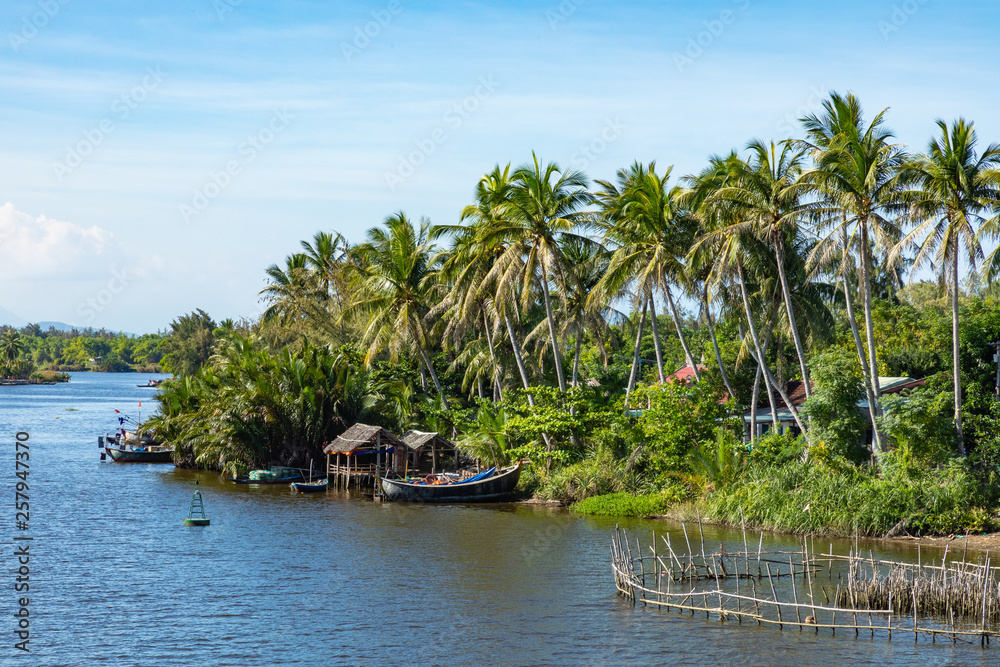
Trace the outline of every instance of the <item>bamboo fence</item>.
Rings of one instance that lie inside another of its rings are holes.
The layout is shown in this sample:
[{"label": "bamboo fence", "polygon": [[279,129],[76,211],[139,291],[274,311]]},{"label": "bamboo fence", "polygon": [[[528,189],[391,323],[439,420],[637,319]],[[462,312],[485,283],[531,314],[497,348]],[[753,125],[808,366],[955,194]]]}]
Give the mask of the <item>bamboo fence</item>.
[{"label": "bamboo fence", "polygon": [[635,604],[639,602],[669,611],[705,614],[709,618],[806,630],[863,633],[892,639],[893,634],[954,643],[979,643],[985,648],[1000,632],[1000,568],[993,565],[989,555],[975,563],[949,559],[948,548],[939,560],[924,562],[918,546],[918,563],[910,563],[876,559],[870,550],[863,555],[856,542],[847,555],[834,553],[832,543],[828,553],[817,553],[807,536],[798,551],[763,551],[763,532],[754,551],[750,546],[744,526],[742,550],[727,550],[722,542],[717,551],[707,552],[700,522],[698,541],[693,549],[686,524],[682,524],[685,545],[672,544],[670,534],[655,536],[645,548],[617,525],[611,543],[613,573],[618,594]]}]

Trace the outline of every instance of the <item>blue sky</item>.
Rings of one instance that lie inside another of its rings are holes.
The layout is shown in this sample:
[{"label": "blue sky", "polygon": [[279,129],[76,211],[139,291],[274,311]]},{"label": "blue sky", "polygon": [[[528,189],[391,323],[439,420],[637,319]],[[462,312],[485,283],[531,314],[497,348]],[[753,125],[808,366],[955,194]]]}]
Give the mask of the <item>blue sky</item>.
[{"label": "blue sky", "polygon": [[196,0],[162,3],[39,0],[2,3],[0,19],[0,305],[30,321],[49,320],[138,332],[162,330],[177,316],[200,307],[217,319],[256,316],[266,266],[279,262],[318,230],[337,230],[355,242],[393,211],[453,224],[480,176],[497,163],[523,163],[535,150],[541,158],[604,180],[635,160],[674,166],[675,177],[699,170],[709,155],[740,148],[752,137],[782,139],[798,131],[796,118],[817,108],[827,90],[856,91],[870,115],[888,106],[888,125],[902,142],[921,150],[934,131],[934,119],[974,119],[983,143],[1000,141],[1000,39],[1000,10],[995,3],[926,0],[817,3],[726,0],[699,2],[601,2],[592,0],[492,3],[426,3],[391,0],[347,3]]}]

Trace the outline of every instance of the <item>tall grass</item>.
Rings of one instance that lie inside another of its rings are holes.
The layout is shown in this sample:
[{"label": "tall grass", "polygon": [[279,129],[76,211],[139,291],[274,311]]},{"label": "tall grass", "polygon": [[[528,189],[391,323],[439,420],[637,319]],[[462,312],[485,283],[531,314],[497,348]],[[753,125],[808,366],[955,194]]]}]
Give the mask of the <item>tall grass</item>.
[{"label": "tall grass", "polygon": [[939,468],[928,469],[901,464],[889,455],[877,467],[848,465],[833,469],[821,463],[794,461],[778,465],[752,464],[739,484],[715,490],[704,499],[706,510],[717,520],[736,524],[740,522],[741,508],[748,522],[763,528],[802,533],[813,532],[848,535],[857,531],[862,535],[879,536],[902,534],[941,534],[988,530],[996,524],[996,518],[987,510],[979,487],[965,462],[956,459]]}]

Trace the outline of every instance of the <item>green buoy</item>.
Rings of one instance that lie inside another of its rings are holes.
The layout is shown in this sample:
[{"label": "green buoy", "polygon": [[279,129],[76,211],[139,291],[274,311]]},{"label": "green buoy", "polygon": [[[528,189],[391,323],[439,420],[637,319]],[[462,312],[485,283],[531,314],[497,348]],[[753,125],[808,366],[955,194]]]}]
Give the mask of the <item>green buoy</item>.
[{"label": "green buoy", "polygon": [[[184,521],[184,526],[208,526],[210,522],[205,513],[203,501],[200,491],[196,490],[193,495],[189,512],[189,516]],[[198,481],[196,481],[196,488],[198,485]]]}]

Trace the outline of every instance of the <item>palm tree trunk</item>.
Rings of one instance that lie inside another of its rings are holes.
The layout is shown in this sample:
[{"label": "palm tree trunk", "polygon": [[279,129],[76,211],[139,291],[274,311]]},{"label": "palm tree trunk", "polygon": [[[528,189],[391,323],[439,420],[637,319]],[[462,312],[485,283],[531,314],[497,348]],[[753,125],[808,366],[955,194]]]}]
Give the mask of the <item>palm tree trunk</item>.
[{"label": "palm tree trunk", "polygon": [[[536,404],[532,394],[527,391],[530,387],[528,378],[513,324],[508,315],[504,316],[515,358],[522,380],[529,406],[534,407]],[[553,446],[547,434],[543,432],[542,437],[546,445],[547,450],[552,450]]]},{"label": "palm tree trunk", "polygon": [[578,373],[582,339],[582,328],[577,325],[575,348],[572,375],[572,386],[578,386]]},{"label": "palm tree trunk", "polygon": [[713,346],[715,357],[720,370],[721,375],[730,397],[735,398],[735,392],[730,384],[727,373],[722,362],[720,349],[718,343],[714,330],[714,325],[707,293],[707,287],[703,287],[703,290],[700,295],[702,299],[705,310],[707,323],[710,336]]},{"label": "palm tree trunk", "polygon": [[542,282],[541,286],[548,324],[551,341],[558,384],[561,392],[565,392],[566,388],[562,366],[562,360],[559,347],[554,318],[550,302],[549,289],[546,266],[544,261],[541,262],[542,276]]},{"label": "palm tree trunk", "polygon": [[443,394],[443,390],[427,353],[421,346],[420,349],[420,354],[433,382],[434,385],[439,395]]},{"label": "palm tree trunk", "polygon": [[[775,395],[771,383],[765,379],[764,385],[768,400],[768,405],[772,420],[772,427],[776,428],[779,423],[776,405]],[[750,355],[757,363],[757,369],[755,374],[758,378],[763,376],[762,369],[762,365],[754,350],[749,350]],[[761,344],[762,353],[766,356],[766,351],[770,344],[770,335]],[[745,339],[745,335],[740,324],[739,332],[742,345]],[[756,384],[757,380],[755,377],[755,386],[754,390],[759,398],[759,385]],[[754,410],[756,415],[756,403],[754,403]]]},{"label": "palm tree trunk", "polygon": [[602,363],[605,370],[607,370],[609,363],[609,358],[605,346],[605,342],[599,328],[595,326],[594,333],[602,358]]},{"label": "palm tree trunk", "polygon": [[752,314],[750,303],[743,277],[742,265],[737,264],[739,276],[740,287],[745,310],[748,320],[748,324],[757,354],[759,364],[763,371],[765,377],[778,392],[792,415],[804,438],[808,441],[805,426],[800,417],[797,410],[782,387],[773,376],[765,361],[759,338]]},{"label": "palm tree trunk", "polygon": [[499,369],[496,358],[492,337],[490,331],[490,324],[488,316],[484,308],[483,314],[486,338],[489,347],[491,360],[493,365],[493,386],[494,400],[502,400],[502,393],[499,374]]},{"label": "palm tree trunk", "polygon": [[870,380],[875,400],[871,407],[876,417],[882,415],[879,401],[880,391],[876,351],[871,306],[870,261],[870,252],[866,221],[863,217],[860,222],[861,226],[860,240],[861,244],[861,283],[868,351],[868,358],[870,369]]},{"label": "palm tree trunk", "polygon": [[655,309],[655,302],[650,293],[647,297],[649,305],[651,327],[658,372],[658,378],[660,383],[665,382],[663,359],[658,332],[657,317]]},{"label": "palm tree trunk", "polygon": [[784,265],[785,258],[784,239],[779,239],[776,243],[776,255],[778,271],[788,319],[790,328],[797,354],[807,399],[811,396],[811,386],[803,348],[797,327]]},{"label": "palm tree trunk", "polygon": [[958,275],[959,253],[956,246],[953,251],[952,274],[952,307],[953,325],[952,329],[954,390],[954,400],[955,408],[954,417],[958,447],[961,456],[966,456],[962,426],[961,389],[959,335],[959,290]]},{"label": "palm tree trunk", "polygon": [[[522,381],[524,389],[528,390],[530,386],[525,366],[515,332],[513,324],[508,315],[504,315],[515,359]],[[535,401],[529,396],[529,403],[533,406]]]},{"label": "palm tree trunk", "polygon": [[673,321],[688,364],[692,367],[696,381],[700,381],[701,377],[699,369],[693,358],[684,335],[678,312],[672,297],[671,291],[667,285],[664,290]]},{"label": "palm tree trunk", "polygon": [[[883,451],[881,435],[875,417],[875,396],[873,392],[869,369],[865,357],[864,345],[861,338],[854,313],[853,302],[849,289],[846,270],[842,264],[842,273],[847,316],[855,343],[862,373],[866,396],[869,408],[869,419],[872,427],[874,451],[879,452]],[[848,236],[845,219],[841,227],[843,247],[845,254],[845,263],[848,244]]]},{"label": "palm tree trunk", "polygon": [[757,428],[757,407],[759,400],[759,392],[761,376],[761,371],[759,363],[755,374],[755,378],[752,393],[750,427],[750,442],[752,446],[756,438]]},{"label": "palm tree trunk", "polygon": [[634,351],[634,355],[625,397],[625,411],[627,415],[629,404],[629,398],[634,388],[636,380],[637,368],[639,364],[640,350],[642,332],[645,319],[648,302],[648,298],[644,294],[640,319],[638,324]]}]

